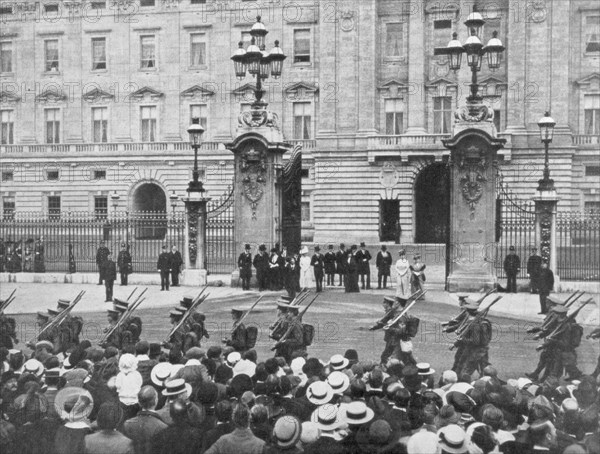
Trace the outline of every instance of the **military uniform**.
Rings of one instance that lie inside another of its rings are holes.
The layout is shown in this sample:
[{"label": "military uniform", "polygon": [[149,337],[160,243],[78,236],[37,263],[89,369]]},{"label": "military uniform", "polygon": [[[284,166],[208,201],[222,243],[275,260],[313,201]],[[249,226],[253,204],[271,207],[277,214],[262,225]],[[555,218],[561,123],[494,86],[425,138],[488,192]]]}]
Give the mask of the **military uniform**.
[{"label": "military uniform", "polygon": [[538,293],[539,289],[539,274],[541,269],[542,261],[542,257],[536,254],[535,255],[535,250],[532,250],[532,254],[529,258],[527,262],[527,273],[530,278],[530,293]]},{"label": "military uniform", "polygon": [[[296,351],[301,351],[305,350],[303,329],[301,321],[297,315],[293,313],[294,309],[290,309],[289,303],[278,303],[278,307],[283,311],[280,315],[278,319],[272,327],[271,337],[278,342],[275,347],[275,356],[283,356],[289,365],[292,360],[292,353]],[[287,334],[288,333],[283,341],[280,340]]]},{"label": "military uniform", "polygon": [[[412,344],[411,339],[415,334],[414,326],[418,327],[419,319],[409,314],[404,314],[396,324],[385,331],[384,337],[385,347],[380,358],[382,364],[386,364],[390,357],[397,358],[405,364],[416,364],[412,351]],[[390,309],[386,312],[385,316],[374,325],[369,328],[371,331],[381,329],[391,320],[398,316],[404,310],[404,306],[399,301],[386,296],[383,301],[390,304]]]},{"label": "military uniform", "polygon": [[313,268],[314,272],[316,287],[316,292],[320,292],[322,291],[324,272],[323,274],[324,266],[324,256],[320,253],[320,249],[317,245],[315,248],[315,254],[312,256],[310,264]]},{"label": "military uniform", "polygon": [[[545,380],[548,375],[552,372],[559,355],[554,344],[549,343],[541,350],[538,364],[535,370],[531,373],[525,374],[530,378],[537,381],[539,375],[542,371],[546,371],[540,378],[541,381]],[[534,339],[544,339],[552,333],[557,328],[559,321],[558,312],[555,311],[555,304],[558,305],[563,304],[554,298],[548,298],[547,301],[552,306],[546,316],[541,326],[530,329],[526,332],[530,334],[535,334]]]},{"label": "military uniform", "polygon": [[[574,320],[568,320],[559,331],[546,338],[546,344],[550,347],[555,348],[557,359],[554,365],[551,375],[560,378],[564,369],[567,373],[570,380],[577,379],[582,375],[581,371],[577,368],[577,359],[576,348],[579,344],[581,338],[578,332],[581,328]],[[564,319],[560,317],[558,323],[562,324]]]},{"label": "military uniform", "polygon": [[[469,315],[467,310],[463,310],[459,315],[450,321],[443,331],[446,333],[450,333],[454,332],[463,327],[465,323],[469,320]],[[460,359],[464,352],[464,348],[462,345],[458,345],[455,353],[454,362],[451,370],[457,372]],[[476,302],[471,301],[472,305]]]},{"label": "military uniform", "polygon": [[226,345],[232,347],[236,351],[242,353],[248,350],[246,342],[247,337],[246,328],[243,323],[238,323],[242,316],[245,311],[235,308],[232,309],[232,314],[236,320],[234,323],[235,326],[232,331],[230,339],[226,339],[225,342]]},{"label": "military uniform", "polygon": [[118,255],[117,259],[117,263],[119,271],[121,284],[126,286],[128,283],[128,276],[130,273],[132,260],[131,255],[124,245],[122,245],[122,248]]},{"label": "military uniform", "polygon": [[475,314],[469,314],[469,319],[466,320],[465,330],[461,334],[455,345],[463,348],[457,360],[456,372],[459,377],[465,375],[471,376],[475,370],[481,371],[489,364],[488,357],[489,344],[491,340],[492,332],[491,322],[486,319],[475,319]]},{"label": "military uniform", "polygon": [[[184,343],[186,334],[185,327],[182,325],[177,328],[171,335],[166,343],[162,344],[167,350],[176,349],[183,352],[184,348]],[[175,327],[181,321],[182,313],[176,310],[171,310],[169,314],[171,318],[172,326]]]},{"label": "military uniform", "polygon": [[237,264],[242,282],[242,286],[243,290],[250,290],[250,283],[252,276],[252,256],[250,250],[250,245],[247,244],[244,252],[239,255]]}]

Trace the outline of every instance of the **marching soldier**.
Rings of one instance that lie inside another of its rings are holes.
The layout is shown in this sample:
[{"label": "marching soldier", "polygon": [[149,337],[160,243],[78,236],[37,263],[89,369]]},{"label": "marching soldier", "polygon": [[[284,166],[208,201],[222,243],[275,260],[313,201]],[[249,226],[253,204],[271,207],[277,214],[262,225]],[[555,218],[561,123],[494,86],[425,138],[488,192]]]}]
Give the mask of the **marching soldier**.
[{"label": "marching soldier", "polygon": [[[360,250],[357,251],[355,255],[357,267],[358,276],[360,276],[362,289],[371,289],[370,282],[370,267],[369,262],[372,258],[370,251],[366,250],[366,246],[364,242],[360,242]],[[366,277],[366,288],[365,285],[365,275]]]},{"label": "marching soldier", "polygon": [[314,272],[316,287],[316,292],[322,292],[323,281],[324,257],[320,252],[320,248],[318,245],[314,247],[315,254],[312,256],[310,264],[313,268]]},{"label": "marching soldier", "polygon": [[[526,333],[535,334],[534,339],[544,339],[550,335],[558,326],[558,312],[556,308],[565,304],[554,297],[547,297],[546,300],[549,310],[541,326],[528,329]],[[541,351],[539,360],[536,369],[530,373],[526,373],[526,376],[537,382],[540,373],[545,370],[545,372],[541,377],[542,382],[554,369],[555,363],[558,359],[555,346],[548,344]]]},{"label": "marching soldier", "polygon": [[[83,327],[83,322],[82,318],[78,316],[74,316],[69,313],[61,324],[59,329],[60,347],[60,351],[64,352],[75,346],[79,345],[80,341],[79,337]],[[56,315],[65,310],[70,306],[70,301],[61,299],[58,299],[57,306],[58,311]]]},{"label": "marching soldier", "polygon": [[324,266],[326,278],[326,286],[335,286],[336,260],[336,256],[333,250],[333,245],[330,244],[327,251],[324,256]]},{"label": "marching soldier", "polygon": [[[376,266],[378,270],[378,289],[387,289],[387,280],[390,275],[390,271],[392,263],[392,258],[391,254],[387,250],[387,246],[382,244],[381,249],[377,254],[376,259]],[[382,285],[382,277],[383,279],[383,288]]]},{"label": "marching soldier", "polygon": [[231,311],[233,323],[233,326],[230,338],[223,339],[223,341],[226,345],[234,348],[234,350],[243,353],[247,350],[246,341],[246,328],[244,324],[239,322],[244,313],[244,310],[239,308],[233,308]]},{"label": "marching soldier", "polygon": [[545,340],[544,346],[547,345],[556,348],[557,360],[554,365],[553,371],[550,375],[560,378],[564,369],[568,375],[568,380],[576,380],[583,374],[577,367],[577,355],[575,350],[580,344],[583,333],[583,328],[572,318],[567,319],[567,314],[568,308],[564,306],[558,306],[553,309],[557,314],[557,325],[559,328],[549,335]]},{"label": "marching soldier", "polygon": [[117,263],[120,276],[120,286],[127,286],[128,282],[128,275],[130,274],[132,259],[127,246],[124,242],[123,244],[122,242],[120,251],[117,258]]},{"label": "marching soldier", "polygon": [[[385,313],[384,317],[368,329],[371,331],[382,329],[397,313],[397,308],[399,307],[399,303],[394,298],[388,297],[384,297],[383,302],[383,308]],[[385,365],[392,354],[394,350],[395,346],[388,329],[386,330],[384,336],[385,348],[381,355],[381,364]]]},{"label": "marching soldier", "polygon": [[[596,328],[594,331],[587,336],[587,339],[600,339],[600,328]],[[590,375],[596,378],[600,375],[600,355],[599,355],[597,364],[595,369]]]},{"label": "marching soldier", "polygon": [[277,341],[275,348],[275,356],[280,356],[285,358],[289,365],[292,359],[292,353],[298,351],[304,350],[304,344],[302,324],[298,317],[298,306],[291,306],[286,302],[277,302],[278,312],[278,320],[275,325],[274,329],[271,334],[272,338]]},{"label": "marching soldier", "polygon": [[464,307],[468,317],[465,321],[460,334],[454,345],[458,348],[455,358],[456,369],[455,370],[458,376],[467,375],[471,376],[475,370],[481,371],[489,364],[488,357],[489,344],[491,340],[492,330],[491,323],[488,319],[477,316],[478,305],[475,301],[467,303]]},{"label": "marching soldier", "polygon": [[[47,341],[53,344],[53,351],[57,351],[57,347],[59,343],[59,334],[57,329],[55,327],[44,330],[45,331],[37,336],[37,341],[32,341],[27,344],[27,346],[33,349],[36,342],[43,341]],[[40,311],[36,313],[36,323],[38,326],[40,332],[46,328],[51,322],[51,315],[47,313]]]},{"label": "marching soldier", "polygon": [[245,244],[244,252],[241,253],[238,258],[238,267],[243,290],[250,290],[250,283],[252,275],[252,261],[251,248],[249,244]]},{"label": "marching soldier", "polygon": [[342,242],[339,246],[339,250],[336,253],[336,258],[337,272],[339,276],[339,287],[345,285],[345,278],[347,270],[347,256],[348,252],[345,250],[345,246]]},{"label": "marching soldier", "polygon": [[257,284],[260,292],[269,289],[269,257],[266,252],[266,245],[262,244],[259,247],[259,252],[255,256],[253,260],[253,264],[256,270]]},{"label": "marching soldier", "polygon": [[[112,346],[120,350],[122,346],[122,339],[121,326],[112,332],[102,345],[103,349],[107,347]],[[121,312],[115,309],[107,309],[107,315],[108,327],[104,329],[105,333],[111,330],[118,323]]]},{"label": "marching soldier", "polygon": [[[185,328],[181,325],[170,337],[168,341],[162,344],[166,349],[177,349],[183,352],[184,343],[185,335]],[[170,321],[172,328],[173,328],[179,324],[183,316],[182,312],[174,309],[169,312]]]},{"label": "marching soldier", "polygon": [[[476,305],[476,301],[472,300],[465,294],[457,295],[459,302],[459,306],[462,310],[456,317],[445,324],[441,325],[445,327],[441,330],[445,333],[451,333],[456,331],[460,328],[466,323],[469,318],[468,311],[464,307],[467,305]],[[458,363],[463,353],[464,349],[463,347],[459,345],[455,354],[454,362],[451,370],[456,372],[458,367]]]}]

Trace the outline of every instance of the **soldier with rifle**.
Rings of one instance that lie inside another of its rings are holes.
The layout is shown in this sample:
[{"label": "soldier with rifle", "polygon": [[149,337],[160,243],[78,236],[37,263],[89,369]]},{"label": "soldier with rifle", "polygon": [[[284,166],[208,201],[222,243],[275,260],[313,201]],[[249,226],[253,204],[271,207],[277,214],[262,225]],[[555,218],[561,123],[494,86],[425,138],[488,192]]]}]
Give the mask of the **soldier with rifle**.
[{"label": "soldier with rifle", "polygon": [[[77,346],[80,342],[79,337],[83,327],[83,319],[78,316],[72,316],[69,311],[65,317],[59,328],[60,346],[60,352],[65,352],[73,347]],[[59,314],[69,308],[71,302],[67,300],[59,299],[57,303],[57,309],[59,310]]]},{"label": "soldier with rifle", "polygon": [[6,300],[0,300],[0,347],[4,347],[9,350],[14,348],[14,344],[17,344],[19,341],[16,336],[16,323],[15,319],[11,317],[7,317],[4,313],[6,309],[14,300],[15,288]]},{"label": "soldier with rifle", "polygon": [[[589,339],[600,339],[600,328],[597,328],[593,331],[585,338]],[[600,375],[600,355],[599,355],[596,367],[595,369],[590,375],[596,378]]]},{"label": "soldier with rifle", "polygon": [[[197,307],[208,297],[208,294],[203,295],[206,289],[206,285],[195,299],[188,298],[184,298],[183,305],[169,312],[172,328],[166,339],[161,345],[168,349],[178,348],[184,353],[190,348],[196,346],[190,340],[188,333],[193,332],[196,338],[201,339],[206,332],[203,325],[204,315],[196,311]],[[196,326],[199,320],[203,321],[201,326]],[[195,331],[201,332],[200,337]]]},{"label": "soldier with rifle", "polygon": [[168,340],[162,343],[163,347],[169,350],[173,349],[177,349],[183,351],[185,335],[185,331],[184,326],[180,324],[183,316],[182,312],[174,309],[169,312],[170,322],[173,329],[169,336]]},{"label": "soldier with rifle", "polygon": [[231,311],[233,324],[230,338],[224,338],[223,341],[227,346],[233,347],[235,351],[242,353],[254,347],[257,331],[256,327],[250,327],[246,328],[243,321],[256,306],[263,297],[259,297],[251,307],[247,310],[240,308],[232,308]]},{"label": "soldier with rifle", "polygon": [[275,330],[271,333],[271,337],[277,341],[275,347],[271,350],[275,350],[275,357],[280,356],[284,358],[289,365],[292,359],[292,353],[305,350],[303,329],[302,328],[301,318],[298,313],[299,307],[295,305],[287,304],[283,302],[277,302],[278,312],[278,317],[281,322]]},{"label": "soldier with rifle", "polygon": [[117,326],[121,312],[115,309],[107,309],[107,315],[108,327],[103,330],[105,334],[111,332],[108,336],[100,345],[104,348],[111,346],[116,348],[120,350],[122,345],[122,332],[121,328]]},{"label": "soldier with rifle", "polygon": [[[376,324],[369,328],[370,332],[382,328],[394,317],[400,304],[394,298],[390,297],[384,297],[383,302],[383,307],[385,314],[383,318],[379,320]],[[392,354],[394,350],[395,346],[391,338],[391,333],[387,329],[384,335],[385,348],[380,357],[382,365],[385,365]]]}]

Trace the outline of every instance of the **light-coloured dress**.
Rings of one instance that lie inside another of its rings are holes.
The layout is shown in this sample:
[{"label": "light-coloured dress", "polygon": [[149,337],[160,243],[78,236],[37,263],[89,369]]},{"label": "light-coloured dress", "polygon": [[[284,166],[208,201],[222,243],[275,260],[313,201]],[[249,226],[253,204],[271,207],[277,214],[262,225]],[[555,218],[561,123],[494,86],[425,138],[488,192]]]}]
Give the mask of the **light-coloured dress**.
[{"label": "light-coloured dress", "polygon": [[300,258],[300,275],[299,284],[301,289],[308,288],[312,286],[311,272],[311,265],[310,267],[311,258],[306,255],[302,255]]},{"label": "light-coloured dress", "polygon": [[395,267],[397,278],[397,282],[396,297],[404,299],[408,299],[411,294],[411,278],[410,265],[408,260],[400,258],[396,263]]}]

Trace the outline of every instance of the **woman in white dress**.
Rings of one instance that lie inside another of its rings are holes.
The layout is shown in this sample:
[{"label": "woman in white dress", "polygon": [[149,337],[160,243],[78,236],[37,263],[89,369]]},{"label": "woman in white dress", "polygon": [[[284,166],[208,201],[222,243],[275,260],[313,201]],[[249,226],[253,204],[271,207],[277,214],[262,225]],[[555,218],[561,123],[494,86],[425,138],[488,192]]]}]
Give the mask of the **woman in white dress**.
[{"label": "woman in white dress", "polygon": [[403,249],[399,251],[399,258],[395,264],[395,268],[397,276],[397,283],[396,298],[407,300],[411,294],[411,279],[410,264],[406,258],[406,253]]},{"label": "woman in white dress", "polygon": [[299,282],[301,290],[306,289],[310,287],[312,283],[311,276],[311,268],[310,264],[312,259],[308,255],[308,249],[305,245],[300,251],[301,256],[299,261],[300,271],[300,277]]}]

